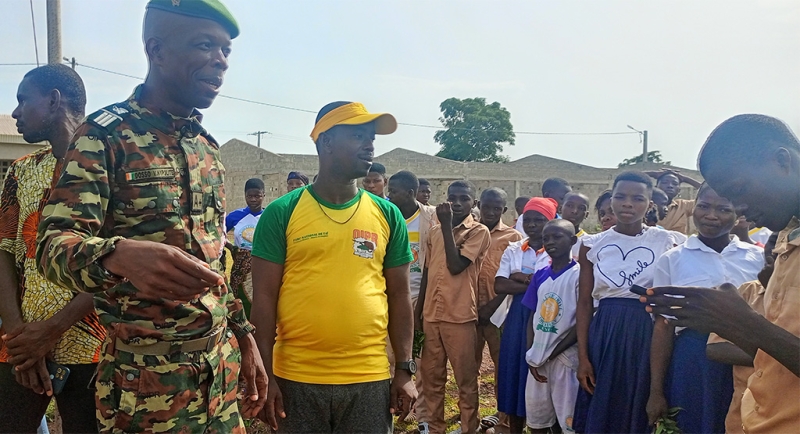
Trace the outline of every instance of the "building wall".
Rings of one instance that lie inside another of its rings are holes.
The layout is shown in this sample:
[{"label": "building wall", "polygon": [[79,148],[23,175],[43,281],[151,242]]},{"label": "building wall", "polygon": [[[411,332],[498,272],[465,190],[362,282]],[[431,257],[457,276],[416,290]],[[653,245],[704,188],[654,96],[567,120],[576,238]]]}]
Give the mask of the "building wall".
[{"label": "building wall", "polygon": [[[467,179],[474,183],[480,192],[491,187],[503,188],[509,195],[509,210],[504,217],[506,224],[513,224],[517,216],[513,208],[513,200],[519,196],[541,196],[541,184],[549,177],[560,177],[569,181],[574,190],[586,194],[590,200],[590,214],[583,226],[588,230],[594,230],[599,226],[593,205],[596,198],[613,184],[613,179],[624,170],[597,168],[537,155],[532,156],[509,163],[472,163],[458,162],[402,149],[395,149],[374,159],[386,166],[388,175],[403,170],[408,170],[431,182],[432,194],[431,204],[445,202],[447,185],[456,180]],[[244,184],[248,178],[257,177],[264,181],[266,188],[266,204],[286,193],[286,178],[289,172],[299,170],[312,179],[318,170],[317,155],[297,155],[275,154],[234,138],[221,147],[222,159],[226,169],[226,188],[229,210],[244,207]],[[639,170],[655,170],[664,166],[651,164],[641,165],[632,168]],[[680,171],[696,179],[701,179],[699,172],[681,168]],[[686,186],[682,191],[682,198],[694,197],[693,188]]]}]

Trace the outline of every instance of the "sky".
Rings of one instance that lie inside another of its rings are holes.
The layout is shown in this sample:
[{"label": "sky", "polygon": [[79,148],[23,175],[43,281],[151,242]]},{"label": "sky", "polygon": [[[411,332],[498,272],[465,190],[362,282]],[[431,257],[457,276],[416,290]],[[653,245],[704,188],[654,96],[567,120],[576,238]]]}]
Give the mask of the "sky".
[{"label": "sky", "polygon": [[[315,112],[331,100],[362,101],[370,111],[393,113],[400,123],[439,126],[439,104],[447,98],[483,97],[509,109],[517,143],[503,150],[513,160],[536,153],[598,167],[614,167],[622,160],[642,153],[640,137],[625,126],[649,131],[649,150],[658,150],[675,165],[694,169],[698,151],[713,128],[727,118],[740,113],[763,113],[785,120],[796,133],[800,132],[800,1],[770,1],[707,0],[651,1],[507,1],[377,0],[297,1],[223,0],[240,23],[241,35],[236,39],[221,94]],[[75,57],[88,94],[87,113],[127,98],[139,80],[89,69],[81,64],[141,77],[148,71],[140,34],[146,0],[61,0],[63,56]],[[204,125],[221,144],[234,137],[255,144],[257,138],[247,134],[262,130],[272,133],[262,137],[262,147],[276,153],[315,153],[310,135],[315,114],[220,98],[204,112]],[[6,41],[0,63],[36,63],[30,5],[32,1],[40,61],[47,62],[46,0],[2,0],[0,10],[6,24],[0,27],[0,40]],[[433,155],[440,149],[433,139],[436,129],[401,125],[395,134],[376,138],[376,156],[399,147]],[[16,87],[29,66],[0,67],[0,114],[14,110]],[[534,135],[521,132],[572,133],[629,132],[623,135]]]}]

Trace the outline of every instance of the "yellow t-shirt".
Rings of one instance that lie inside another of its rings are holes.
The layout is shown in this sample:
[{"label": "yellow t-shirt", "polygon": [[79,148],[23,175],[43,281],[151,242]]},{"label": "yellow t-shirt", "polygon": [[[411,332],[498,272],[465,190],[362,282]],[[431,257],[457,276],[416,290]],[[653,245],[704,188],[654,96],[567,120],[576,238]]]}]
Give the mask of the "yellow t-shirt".
[{"label": "yellow t-shirt", "polygon": [[270,204],[261,216],[254,237],[253,256],[284,265],[284,273],[277,306],[277,335],[273,355],[273,371],[276,376],[296,382],[319,384],[350,384],[390,379],[388,360],[385,349],[388,323],[388,308],[383,270],[407,264],[413,261],[404,219],[398,209],[386,200],[360,190],[354,199],[342,205],[326,203],[314,194],[313,187],[309,186],[289,193]]}]

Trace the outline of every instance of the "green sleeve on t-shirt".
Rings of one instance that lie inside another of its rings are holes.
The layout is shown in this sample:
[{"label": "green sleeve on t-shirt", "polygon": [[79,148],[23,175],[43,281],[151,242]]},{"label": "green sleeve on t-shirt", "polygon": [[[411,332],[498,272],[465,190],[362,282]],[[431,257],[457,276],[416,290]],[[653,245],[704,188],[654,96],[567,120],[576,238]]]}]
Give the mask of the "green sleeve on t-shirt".
[{"label": "green sleeve on t-shirt", "polygon": [[413,262],[413,254],[410,247],[408,237],[408,232],[405,220],[397,207],[387,200],[376,196],[367,192],[372,199],[382,211],[390,229],[390,235],[384,259],[384,268],[391,268],[407,264]]},{"label": "green sleeve on t-shirt", "polygon": [[286,231],[292,214],[302,194],[308,187],[303,187],[286,194],[269,204],[262,214],[256,227],[253,242],[252,255],[277,264],[285,264],[287,246],[286,239]]}]

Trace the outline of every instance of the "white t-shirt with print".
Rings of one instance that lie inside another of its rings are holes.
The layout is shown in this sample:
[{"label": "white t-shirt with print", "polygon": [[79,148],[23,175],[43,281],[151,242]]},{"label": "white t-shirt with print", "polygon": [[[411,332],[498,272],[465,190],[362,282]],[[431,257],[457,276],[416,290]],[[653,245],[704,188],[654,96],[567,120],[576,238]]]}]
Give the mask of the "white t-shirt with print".
[{"label": "white t-shirt with print", "polygon": [[239,221],[234,227],[234,242],[237,247],[247,250],[252,250],[253,244],[253,237],[255,229],[261,215],[253,215],[249,213]]},{"label": "white t-shirt with print", "polygon": [[594,286],[592,295],[597,301],[606,298],[623,298],[636,299],[640,297],[628,290],[634,284],[647,288],[652,287],[655,270],[655,262],[666,252],[684,241],[673,232],[655,227],[649,227],[645,226],[640,234],[633,236],[625,235],[618,232],[613,228],[598,234],[587,236],[582,239],[582,243],[589,248],[587,259],[593,264]]},{"label": "white t-shirt with print", "polygon": [[[547,272],[547,276],[539,286],[537,292],[538,300],[533,319],[534,339],[531,347],[526,354],[526,360],[530,366],[538,367],[546,363],[556,346],[576,324],[576,310],[578,298],[578,287],[580,271],[580,265],[573,262],[568,269],[564,270],[554,278],[550,269],[543,270],[542,273]],[[570,348],[573,353],[577,348]]]}]

